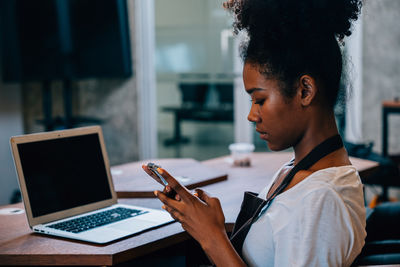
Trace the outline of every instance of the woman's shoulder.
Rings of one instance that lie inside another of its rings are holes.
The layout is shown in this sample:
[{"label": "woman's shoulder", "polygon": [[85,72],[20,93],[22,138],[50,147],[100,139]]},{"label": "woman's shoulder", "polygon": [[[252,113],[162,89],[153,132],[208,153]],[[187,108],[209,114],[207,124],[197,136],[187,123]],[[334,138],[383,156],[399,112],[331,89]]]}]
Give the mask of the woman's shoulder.
[{"label": "woman's shoulder", "polygon": [[305,179],[292,188],[277,196],[276,200],[274,200],[276,207],[280,206],[280,207],[284,206],[287,211],[302,209],[306,206],[310,205],[315,207],[317,205],[323,205],[328,202],[347,205],[351,202],[355,202],[357,205],[363,205],[363,194],[362,185],[357,171],[355,167],[350,165],[345,166],[332,167],[316,171],[312,173]]},{"label": "woman's shoulder", "polygon": [[319,188],[322,190],[329,190],[340,191],[340,193],[344,189],[352,191],[352,188],[357,190],[362,189],[362,183],[357,170],[354,166],[350,165],[345,165],[347,166],[331,167],[314,172],[305,180],[309,187],[314,188]]},{"label": "woman's shoulder", "polygon": [[350,164],[345,166],[331,167],[315,171],[302,171],[305,173],[298,173],[301,175],[306,175],[307,177],[295,186],[286,192],[292,191],[295,193],[306,195],[313,192],[317,191],[328,191],[332,190],[336,191],[340,187],[351,187],[358,186],[362,185],[359,175],[356,168]]},{"label": "woman's shoulder", "polygon": [[333,167],[317,171],[313,173],[304,180],[294,187],[278,196],[274,201],[270,208],[269,218],[273,221],[279,222],[282,217],[292,218],[288,221],[292,221],[293,217],[304,216],[305,213],[309,216],[320,214],[318,211],[324,211],[325,214],[334,214],[337,212],[345,214],[357,214],[357,217],[362,217],[365,212],[362,186],[356,169],[352,166],[343,166],[339,167]]}]

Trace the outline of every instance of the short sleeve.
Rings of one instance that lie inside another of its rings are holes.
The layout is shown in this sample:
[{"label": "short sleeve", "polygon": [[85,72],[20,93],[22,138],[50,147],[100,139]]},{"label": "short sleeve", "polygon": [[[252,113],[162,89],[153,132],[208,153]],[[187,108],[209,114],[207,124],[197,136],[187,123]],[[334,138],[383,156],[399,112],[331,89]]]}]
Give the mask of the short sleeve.
[{"label": "short sleeve", "polygon": [[271,222],[272,228],[277,230],[273,235],[275,247],[274,266],[346,266],[352,263],[346,262],[354,241],[351,219],[345,204],[334,190],[327,188],[321,188],[307,194],[301,201],[301,205],[297,205],[298,209],[292,212],[290,219],[283,227],[278,226],[279,220],[276,219]]}]

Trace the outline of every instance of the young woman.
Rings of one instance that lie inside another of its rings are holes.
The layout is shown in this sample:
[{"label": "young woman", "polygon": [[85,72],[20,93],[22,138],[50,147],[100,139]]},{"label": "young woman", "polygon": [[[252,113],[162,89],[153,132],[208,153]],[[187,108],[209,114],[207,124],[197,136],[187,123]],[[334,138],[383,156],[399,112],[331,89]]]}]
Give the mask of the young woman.
[{"label": "young woman", "polygon": [[[243,78],[246,91],[251,96],[252,104],[248,119],[256,124],[256,130],[273,151],[294,147],[294,159],[285,165],[276,173],[272,183],[268,185],[257,195],[247,193],[232,236],[228,238],[224,226],[224,216],[218,199],[209,196],[199,188],[194,196],[164,170],[159,170],[169,183],[166,191],[175,190],[178,194],[175,199],[168,198],[164,192],[155,191],[156,196],[164,203],[164,208],[197,240],[211,260],[218,266],[350,266],[364,245],[365,231],[365,213],[362,186],[356,169],[352,166],[337,130],[333,108],[337,99],[342,68],[342,59],[340,44],[345,36],[350,35],[351,20],[356,20],[361,9],[361,2],[356,0],[231,0],[223,5],[235,15],[234,29],[236,33],[243,30],[249,37],[242,47],[242,56],[244,61]],[[148,169],[143,168],[151,175]]]}]

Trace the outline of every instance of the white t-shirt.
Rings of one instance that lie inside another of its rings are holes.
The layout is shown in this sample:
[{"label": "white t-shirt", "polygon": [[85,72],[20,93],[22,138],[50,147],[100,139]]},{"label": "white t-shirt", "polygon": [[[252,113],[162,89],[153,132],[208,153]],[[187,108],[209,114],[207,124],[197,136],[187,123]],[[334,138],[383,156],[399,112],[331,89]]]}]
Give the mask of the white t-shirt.
[{"label": "white t-shirt", "polygon": [[[266,212],[252,225],[244,243],[242,252],[245,262],[250,266],[350,266],[362,249],[366,235],[365,226],[366,222],[362,183],[354,166],[342,166],[324,169],[313,173],[293,187],[282,193],[275,198]],[[259,197],[265,199],[268,191],[273,181],[260,193]],[[277,179],[278,171],[273,180]]]}]

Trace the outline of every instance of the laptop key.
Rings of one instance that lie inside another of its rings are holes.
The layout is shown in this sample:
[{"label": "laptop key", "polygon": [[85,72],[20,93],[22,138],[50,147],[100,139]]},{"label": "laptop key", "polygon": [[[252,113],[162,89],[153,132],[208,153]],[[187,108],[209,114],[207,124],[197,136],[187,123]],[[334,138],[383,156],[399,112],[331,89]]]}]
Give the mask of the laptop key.
[{"label": "laptop key", "polygon": [[147,213],[147,211],[118,207],[120,208],[117,208],[90,215],[51,225],[48,226],[48,227],[59,230],[66,231],[74,233],[78,233],[98,227],[102,226],[142,214]]}]

